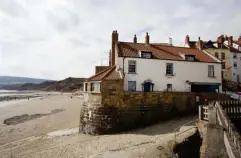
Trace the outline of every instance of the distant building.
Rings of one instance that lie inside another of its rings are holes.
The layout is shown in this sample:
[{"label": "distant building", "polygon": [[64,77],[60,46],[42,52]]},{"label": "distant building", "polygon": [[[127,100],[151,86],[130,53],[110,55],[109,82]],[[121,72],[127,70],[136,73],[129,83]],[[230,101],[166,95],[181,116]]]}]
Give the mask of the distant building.
[{"label": "distant building", "polygon": [[[222,63],[222,77],[223,79],[237,82],[240,82],[241,69],[239,69],[239,65],[240,59],[238,62],[237,60],[241,53],[240,48],[238,48],[241,43],[238,41],[233,41],[233,36],[229,37],[225,36],[222,35],[218,37],[216,41],[204,41],[199,38],[197,41],[190,41],[190,39],[188,35],[187,35],[185,39],[185,47],[192,48],[196,48],[204,51],[215,57],[217,59]],[[239,40],[241,41],[240,37]]]},{"label": "distant building", "polygon": [[146,92],[157,91],[174,91],[197,92],[214,92],[221,91],[221,62],[217,59],[203,50],[194,48],[178,47],[172,45],[171,40],[169,44],[157,43],[150,43],[150,37],[147,32],[145,38],[145,43],[138,43],[136,35],[134,37],[133,42],[122,42],[118,40],[118,35],[117,31],[113,31],[112,36],[112,47],[110,57],[110,67],[90,77],[85,84],[85,91],[90,91],[99,93],[103,87],[103,81],[111,81],[109,86],[116,81],[122,80],[124,83],[122,88],[126,91],[142,91]]}]

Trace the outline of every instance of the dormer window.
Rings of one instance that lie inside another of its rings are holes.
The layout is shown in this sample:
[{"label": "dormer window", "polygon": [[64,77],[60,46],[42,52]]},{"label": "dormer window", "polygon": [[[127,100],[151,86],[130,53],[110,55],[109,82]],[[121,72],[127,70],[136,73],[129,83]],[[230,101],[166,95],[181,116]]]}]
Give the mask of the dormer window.
[{"label": "dormer window", "polygon": [[185,60],[190,61],[195,61],[195,55],[185,55]]},{"label": "dormer window", "polygon": [[151,58],[152,57],[152,53],[150,52],[145,51],[141,51],[141,57],[144,58]]}]

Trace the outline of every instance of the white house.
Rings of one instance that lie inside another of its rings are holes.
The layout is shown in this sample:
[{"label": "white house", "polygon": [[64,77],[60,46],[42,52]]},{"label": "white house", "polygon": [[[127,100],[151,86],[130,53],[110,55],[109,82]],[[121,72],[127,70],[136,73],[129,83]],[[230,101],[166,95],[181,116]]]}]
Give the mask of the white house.
[{"label": "white house", "polygon": [[[102,80],[111,80],[124,79],[124,91],[143,91],[147,92],[156,91],[164,91],[207,92],[214,92],[221,91],[221,64],[219,60],[205,52],[197,49],[173,46],[172,44],[150,43],[150,38],[147,32],[145,39],[145,43],[137,43],[137,38],[135,35],[133,42],[120,42],[118,39],[118,35],[117,31],[113,31],[112,36],[112,48],[110,58],[111,67],[89,78],[88,80],[95,88],[95,83],[101,83]],[[100,91],[99,89],[93,91]]]},{"label": "white house", "polygon": [[232,79],[232,81],[239,82],[240,82],[241,78],[241,39],[240,37],[238,41],[233,41],[233,37],[232,36],[228,37],[228,39],[224,41],[224,44],[229,47],[230,53],[231,53],[230,57],[230,61],[231,67],[230,67]]}]

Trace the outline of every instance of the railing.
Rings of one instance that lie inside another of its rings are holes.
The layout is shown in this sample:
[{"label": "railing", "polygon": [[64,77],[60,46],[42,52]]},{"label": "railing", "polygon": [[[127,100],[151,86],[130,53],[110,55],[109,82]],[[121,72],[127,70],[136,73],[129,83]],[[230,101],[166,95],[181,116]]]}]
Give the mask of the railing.
[{"label": "railing", "polygon": [[232,101],[228,100],[230,101],[217,102],[219,101],[210,102],[208,107],[207,105],[203,105],[199,107],[199,119],[208,121],[211,116],[207,116],[211,114],[208,113],[209,106],[212,106],[216,108],[216,112],[214,113],[218,124],[224,128],[224,142],[229,158],[234,158],[239,157],[241,158],[241,138],[240,134],[237,130],[235,126],[232,122],[229,116],[233,117],[230,115],[235,114],[240,116],[235,116],[236,118],[240,118],[241,116],[240,102],[236,101]]},{"label": "railing", "polygon": [[174,129],[174,143],[176,144],[177,143],[176,139],[177,141],[177,136],[178,136],[194,128],[198,129],[197,128],[197,126],[196,125],[189,128],[185,130],[180,132],[179,134],[178,131],[178,130],[185,126],[192,124],[194,124],[199,120],[193,120],[195,121],[191,121],[185,124]]},{"label": "railing", "polygon": [[[227,114],[223,109],[223,108],[220,103],[221,102],[216,102],[215,106],[217,109],[217,116],[219,124],[225,129],[224,134],[224,138],[228,139],[227,140],[227,142],[225,144],[227,151],[229,155],[229,157],[237,157],[234,155],[239,155],[237,156],[241,157],[241,138],[239,133],[234,125],[230,119]],[[232,102],[235,104],[236,104],[236,102]]]}]

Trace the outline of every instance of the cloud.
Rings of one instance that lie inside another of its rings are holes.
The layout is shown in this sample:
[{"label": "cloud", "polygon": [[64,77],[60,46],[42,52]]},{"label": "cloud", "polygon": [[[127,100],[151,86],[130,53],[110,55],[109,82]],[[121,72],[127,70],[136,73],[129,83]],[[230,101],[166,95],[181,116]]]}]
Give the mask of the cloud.
[{"label": "cloud", "polygon": [[224,34],[232,35],[236,38],[241,32],[240,24],[241,12],[239,7],[241,4],[240,0],[215,0],[211,1],[207,0],[200,1],[186,0],[171,0],[167,1],[163,0],[83,0],[43,0],[39,1],[27,0],[0,0],[0,75],[10,75],[36,77],[55,79],[62,79],[70,76],[75,77],[88,77],[94,73],[94,66],[101,63],[108,64],[109,51],[111,47],[111,32],[118,29],[120,41],[132,41],[134,34],[137,34],[139,42],[144,42],[145,32],[149,32],[151,42],[168,42],[168,38],[172,37],[174,45],[183,45],[185,36],[189,34],[191,39],[196,40],[199,35],[204,40],[211,39],[216,39],[217,35]]}]

